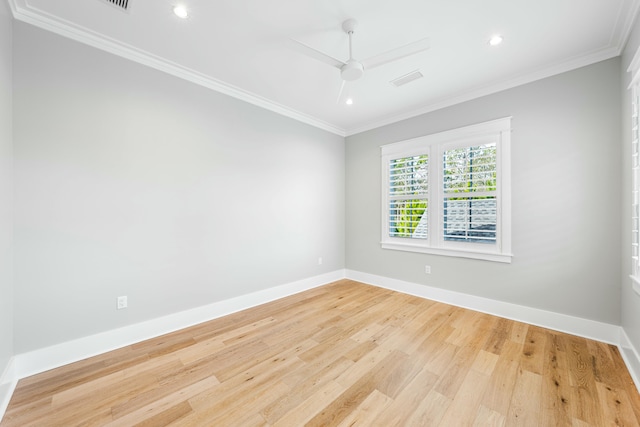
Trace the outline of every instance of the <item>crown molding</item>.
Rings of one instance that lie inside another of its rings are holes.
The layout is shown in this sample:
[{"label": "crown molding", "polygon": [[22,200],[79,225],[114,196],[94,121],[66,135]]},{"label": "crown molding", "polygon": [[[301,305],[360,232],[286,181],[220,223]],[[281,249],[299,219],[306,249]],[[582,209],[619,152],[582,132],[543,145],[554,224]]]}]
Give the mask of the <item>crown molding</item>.
[{"label": "crown molding", "polygon": [[319,119],[224,82],[178,64],[167,59],[110,38],[86,28],[61,19],[29,6],[22,6],[25,2],[21,0],[8,0],[14,19],[27,23],[62,36],[144,65],[254,105],[287,117],[343,137],[346,136],[346,130]]},{"label": "crown molding", "polygon": [[623,50],[640,10],[640,0],[625,0],[620,8],[616,25],[612,32],[608,46],[588,54],[566,60],[562,62],[494,84],[470,89],[453,96],[441,99],[418,108],[405,111],[398,114],[386,115],[352,128],[343,128],[273,101],[206,75],[145,51],[123,43],[54,16],[28,5],[26,0],[8,0],[15,19],[150,67],[210,89],[337,135],[346,137],[419,116],[434,111],[512,88],[618,56]]},{"label": "crown molding", "polygon": [[589,54],[571,58],[536,71],[518,76],[503,82],[482,87],[477,87],[450,97],[431,103],[425,106],[389,116],[385,116],[357,127],[346,130],[346,137],[350,136],[411,118],[498,92],[576,69],[615,57],[620,56],[626,45],[640,10],[640,0],[627,0],[620,5],[616,24],[611,34],[608,46],[597,50]]},{"label": "crown molding", "polygon": [[640,9],[640,0],[628,0],[621,5],[618,15],[618,18],[610,39],[610,46],[616,46],[618,55],[621,55],[627,43]]},{"label": "crown molding", "polygon": [[519,86],[556,75],[619,56],[619,46],[605,48],[589,54],[574,58],[528,73],[510,79],[499,83],[470,89],[454,96],[445,98],[425,106],[398,114],[383,117],[375,121],[368,122],[356,128],[347,129],[346,136],[350,136],[412,118],[431,112],[489,95]]}]

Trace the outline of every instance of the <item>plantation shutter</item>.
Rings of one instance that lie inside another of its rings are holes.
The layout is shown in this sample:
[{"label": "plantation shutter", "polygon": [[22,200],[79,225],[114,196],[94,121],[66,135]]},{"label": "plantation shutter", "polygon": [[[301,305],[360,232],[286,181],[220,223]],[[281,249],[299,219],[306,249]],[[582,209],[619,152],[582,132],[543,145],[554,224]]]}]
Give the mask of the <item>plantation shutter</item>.
[{"label": "plantation shutter", "polygon": [[640,120],[639,108],[640,100],[640,85],[637,81],[632,88],[632,140],[631,144],[632,148],[632,225],[632,276],[637,277],[640,275],[640,202],[640,160],[639,156]]},{"label": "plantation shutter", "polygon": [[445,241],[491,244],[496,245],[498,216],[497,181],[497,159],[496,142],[485,144],[445,150],[443,154],[443,197],[441,213],[442,217],[442,236]]},{"label": "plantation shutter", "polygon": [[393,159],[389,160],[388,213],[388,237],[396,237],[422,239],[428,239],[428,196],[429,192],[428,171],[428,154]]}]

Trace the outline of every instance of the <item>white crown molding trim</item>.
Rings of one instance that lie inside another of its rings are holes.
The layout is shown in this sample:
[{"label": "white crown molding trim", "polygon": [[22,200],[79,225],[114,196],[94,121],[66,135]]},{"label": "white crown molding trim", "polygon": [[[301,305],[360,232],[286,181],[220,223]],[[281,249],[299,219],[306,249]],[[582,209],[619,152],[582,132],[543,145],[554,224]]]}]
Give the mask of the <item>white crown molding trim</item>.
[{"label": "white crown molding trim", "polygon": [[150,67],[282,115],[343,137],[350,136],[464,102],[585,66],[620,55],[629,36],[640,7],[640,0],[629,0],[629,7],[621,6],[618,22],[612,33],[609,46],[589,54],[567,60],[561,63],[496,84],[472,89],[417,109],[382,117],[354,128],[345,129],[280,104],[180,65],[176,63],[109,38],[53,16],[35,8],[27,6],[25,0],[8,0],[15,19],[19,20]]},{"label": "white crown molding trim", "polygon": [[619,347],[624,361],[628,368],[637,389],[640,390],[640,354],[631,341],[623,328],[621,328],[621,334]]},{"label": "white crown molding trim", "polygon": [[15,369],[15,357],[12,357],[8,362],[0,379],[0,421],[2,419],[15,389],[18,380]]},{"label": "white crown molding trim", "polygon": [[172,332],[282,298],[345,278],[345,270],[337,270],[331,272],[221,301],[204,306],[176,313],[120,328],[104,332],[24,353],[15,356],[15,377],[20,379],[129,345]]},{"label": "white crown molding trim", "polygon": [[506,90],[586,66],[619,56],[619,47],[609,47],[590,54],[570,59],[554,65],[504,81],[500,83],[472,89],[451,97],[446,98],[423,107],[398,114],[381,118],[358,127],[346,130],[346,137],[419,116],[431,112]]},{"label": "white crown molding trim", "polygon": [[615,345],[620,345],[620,326],[567,315],[515,304],[433,287],[347,269],[346,278],[380,287],[436,301],[534,325]]},{"label": "white crown molding trim", "polygon": [[15,19],[35,26],[62,36],[130,60],[166,73],[276,113],[343,137],[346,135],[346,130],[255,94],[183,66],[159,56],[107,37],[103,35],[48,14],[43,11],[30,7],[22,7],[18,0],[8,0]]},{"label": "white crown molding trim", "polygon": [[625,7],[627,2],[622,3],[619,11],[618,18],[610,39],[610,46],[617,46],[618,55],[622,54],[632,30],[633,30],[633,26],[640,10],[640,0],[628,0],[629,6]]}]

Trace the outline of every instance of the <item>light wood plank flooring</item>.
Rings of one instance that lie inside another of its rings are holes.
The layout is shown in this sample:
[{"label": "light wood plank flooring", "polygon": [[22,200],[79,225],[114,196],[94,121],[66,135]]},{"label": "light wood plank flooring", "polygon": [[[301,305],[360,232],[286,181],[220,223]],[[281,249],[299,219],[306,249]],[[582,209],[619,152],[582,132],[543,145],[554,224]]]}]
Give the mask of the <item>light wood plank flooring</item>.
[{"label": "light wood plank flooring", "polygon": [[345,280],[338,282],[21,380],[0,426],[304,426],[640,426],[640,397],[618,352],[614,346]]}]

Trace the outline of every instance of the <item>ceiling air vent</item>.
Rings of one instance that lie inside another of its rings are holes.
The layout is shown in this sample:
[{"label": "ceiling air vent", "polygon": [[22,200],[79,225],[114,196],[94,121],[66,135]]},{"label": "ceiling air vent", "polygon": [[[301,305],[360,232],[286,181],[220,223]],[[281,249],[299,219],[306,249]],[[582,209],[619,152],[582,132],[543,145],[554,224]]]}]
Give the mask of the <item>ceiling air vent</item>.
[{"label": "ceiling air vent", "polygon": [[131,1],[129,0],[100,0],[104,3],[106,3],[115,7],[123,11],[128,11],[130,6]]},{"label": "ceiling air vent", "polygon": [[415,70],[403,76],[402,76],[390,81],[390,83],[396,87],[399,87],[409,83],[416,80],[424,77],[422,73],[418,70]]}]

